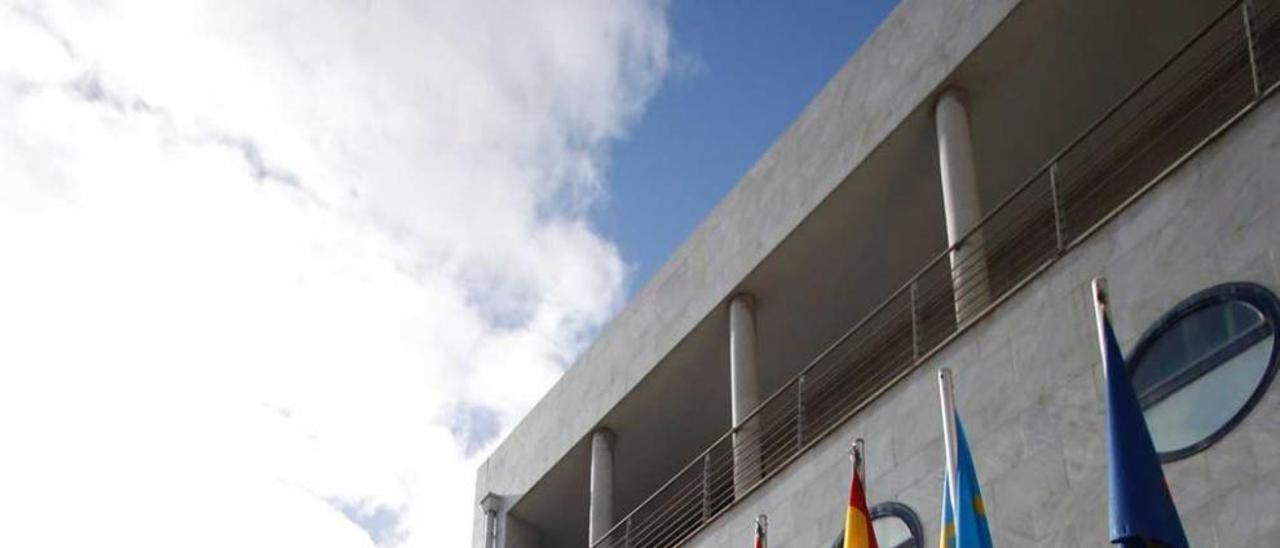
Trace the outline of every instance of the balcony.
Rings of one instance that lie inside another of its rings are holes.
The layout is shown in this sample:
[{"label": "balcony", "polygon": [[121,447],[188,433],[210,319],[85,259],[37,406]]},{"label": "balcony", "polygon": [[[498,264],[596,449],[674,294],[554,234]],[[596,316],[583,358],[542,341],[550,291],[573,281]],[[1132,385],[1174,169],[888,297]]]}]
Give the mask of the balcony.
[{"label": "balcony", "polygon": [[[805,451],[977,322],[1187,160],[1280,87],[1280,7],[1274,2],[1228,2],[1220,11],[1198,18],[1194,30],[1133,84],[1055,153],[1012,183],[995,168],[980,173],[1004,198],[989,206],[977,226],[956,244],[945,248],[779,387],[743,422],[752,428],[726,430],[626,514],[594,547],[642,548],[678,546],[777,473]],[[1007,170],[1034,160],[1026,157],[1002,163]],[[981,73],[990,67],[969,65],[969,73]]]}]

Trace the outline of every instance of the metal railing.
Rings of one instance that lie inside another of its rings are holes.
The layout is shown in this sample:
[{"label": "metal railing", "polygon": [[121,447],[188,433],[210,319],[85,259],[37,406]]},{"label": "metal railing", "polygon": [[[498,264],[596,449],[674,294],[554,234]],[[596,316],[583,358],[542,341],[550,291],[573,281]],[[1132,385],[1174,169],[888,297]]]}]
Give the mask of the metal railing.
[{"label": "metal railing", "polygon": [[931,356],[1083,240],[1274,91],[1280,81],[1280,9],[1272,3],[1260,11],[1253,2],[1236,1],[989,212],[970,233],[934,259],[755,409],[742,425],[725,433],[590,546],[594,548],[658,548],[679,545]]}]

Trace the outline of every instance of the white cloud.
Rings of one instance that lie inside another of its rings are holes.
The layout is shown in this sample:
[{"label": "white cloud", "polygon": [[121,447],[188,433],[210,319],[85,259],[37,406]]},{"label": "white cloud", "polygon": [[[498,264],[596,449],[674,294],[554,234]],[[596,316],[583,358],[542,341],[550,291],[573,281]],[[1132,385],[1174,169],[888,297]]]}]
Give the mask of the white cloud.
[{"label": "white cloud", "polygon": [[620,303],[625,269],[614,246],[594,232],[585,215],[602,191],[600,173],[609,141],[620,137],[668,70],[665,5],[642,0],[444,1],[296,1],[282,2],[22,2],[0,6],[0,443],[1,546],[17,546],[461,546],[469,543],[474,469],[481,454],[544,392]]}]

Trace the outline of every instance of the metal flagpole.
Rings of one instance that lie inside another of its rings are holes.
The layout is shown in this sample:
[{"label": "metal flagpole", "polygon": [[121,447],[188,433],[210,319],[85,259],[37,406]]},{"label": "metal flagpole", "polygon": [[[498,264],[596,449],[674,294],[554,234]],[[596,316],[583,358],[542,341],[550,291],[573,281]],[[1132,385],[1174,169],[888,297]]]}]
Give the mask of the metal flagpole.
[{"label": "metal flagpole", "polygon": [[[1104,327],[1107,311],[1106,279],[1101,277],[1097,277],[1092,280],[1092,288],[1094,300],[1095,316],[1097,332],[1099,341],[1105,341]],[[1105,380],[1106,372],[1106,354],[1107,352],[1105,342],[1101,342],[1099,346],[1102,353],[1102,365]]]},{"label": "metal flagpole", "polygon": [[857,477],[864,482],[864,493],[865,491],[865,472],[864,467],[865,463],[864,442],[862,438],[857,438],[850,447],[850,454],[853,461],[853,468]]},{"label": "metal flagpole", "polygon": [[946,460],[946,476],[948,488],[948,495],[953,512],[958,517],[959,506],[958,481],[958,455],[953,383],[951,373],[948,368],[942,368],[939,372],[939,386],[943,423],[943,436]]}]

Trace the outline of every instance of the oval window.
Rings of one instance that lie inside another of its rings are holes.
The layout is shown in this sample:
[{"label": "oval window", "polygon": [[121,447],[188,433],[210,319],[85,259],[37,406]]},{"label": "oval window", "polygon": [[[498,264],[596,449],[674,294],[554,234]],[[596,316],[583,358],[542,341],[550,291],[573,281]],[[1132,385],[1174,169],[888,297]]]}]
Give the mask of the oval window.
[{"label": "oval window", "polygon": [[[906,505],[898,502],[884,502],[870,508],[870,515],[879,548],[925,548],[922,524],[913,509]],[[843,529],[830,546],[834,548],[840,548],[844,546],[844,536]]]},{"label": "oval window", "polygon": [[1196,294],[1173,309],[1144,334],[1128,361],[1135,388],[1157,450],[1165,462],[1188,456],[1204,449],[1222,437],[1241,420],[1264,393],[1274,375],[1277,360],[1276,327],[1280,311],[1280,303],[1270,291],[1256,284],[1234,283],[1214,287]]}]

